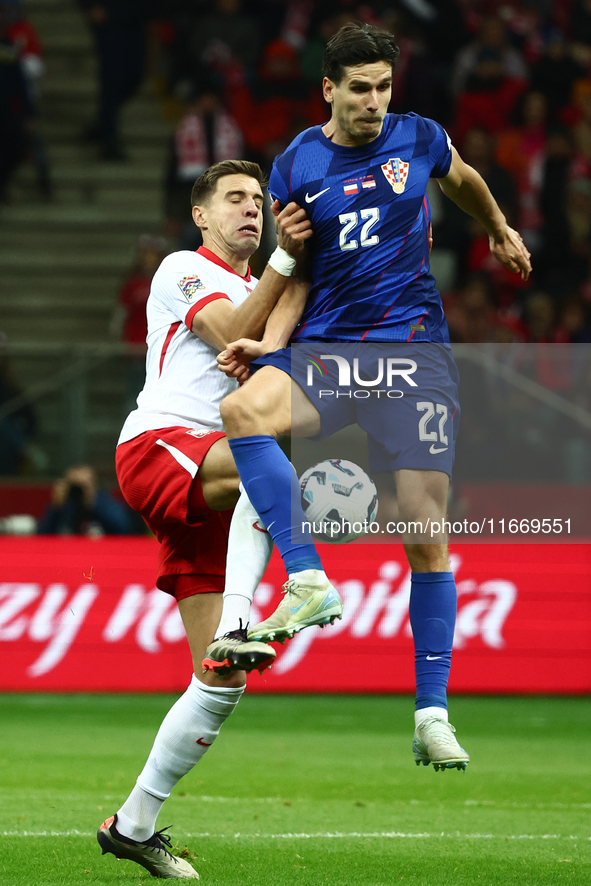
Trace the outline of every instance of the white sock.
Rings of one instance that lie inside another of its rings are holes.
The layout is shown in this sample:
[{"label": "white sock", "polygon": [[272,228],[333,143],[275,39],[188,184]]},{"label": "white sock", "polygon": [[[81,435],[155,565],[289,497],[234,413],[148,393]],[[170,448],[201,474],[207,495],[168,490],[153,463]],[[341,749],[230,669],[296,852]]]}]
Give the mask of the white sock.
[{"label": "white sock", "polygon": [[444,708],[436,706],[429,706],[415,711],[414,715],[415,721],[415,728],[426,719],[431,716],[435,716],[448,722],[448,711]]},{"label": "white sock", "polygon": [[322,569],[309,569],[298,572],[289,574],[289,578],[290,580],[294,579],[304,584],[313,586],[322,584],[327,581],[327,577],[325,573]]},{"label": "white sock", "polygon": [[244,628],[249,620],[251,604],[256,590],[263,576],[269,561],[273,547],[273,542],[241,485],[241,494],[232,517],[229,533],[225,584],[222,615],[215,637],[219,637],[240,627],[240,618]]},{"label": "white sock", "polygon": [[136,784],[122,807],[117,813],[116,827],[118,832],[139,842],[143,842],[149,839],[155,831],[155,824],[164,800],[148,793],[137,784]]},{"label": "white sock", "polygon": [[237,706],[245,687],[233,688],[210,687],[198,681],[194,675],[186,692],[171,708],[161,724],[148,759],[130,795],[118,812],[117,830],[124,835],[139,842],[145,841],[153,835],[157,816],[163,803],[180,779],[194,767],[215,740],[223,723]]}]

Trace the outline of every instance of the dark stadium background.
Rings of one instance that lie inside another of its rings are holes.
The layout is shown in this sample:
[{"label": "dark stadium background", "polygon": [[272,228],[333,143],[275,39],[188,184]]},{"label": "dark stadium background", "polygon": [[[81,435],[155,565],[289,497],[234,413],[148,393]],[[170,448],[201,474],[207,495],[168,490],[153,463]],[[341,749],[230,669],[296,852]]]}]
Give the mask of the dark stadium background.
[{"label": "dark stadium background", "polygon": [[[241,0],[142,2],[138,0],[5,0],[0,3],[0,117],[0,449],[1,653],[14,667],[1,669],[0,685],[14,689],[146,689],[132,675],[171,650],[142,624],[159,616],[152,593],[154,542],[146,537],[126,541],[101,537],[118,531],[143,536],[143,527],[125,508],[115,483],[113,452],[119,429],[142,383],[143,339],[141,309],[155,265],[168,251],[198,246],[188,212],[188,193],[197,168],[237,150],[269,171],[274,158],[302,128],[327,119],[320,93],[322,50],[328,38],[347,20],[381,23],[396,33],[401,49],[390,109],[430,115],[445,125],[463,157],[481,172],[512,224],[521,231],[533,256],[534,273],[527,284],[490,260],[485,232],[431,188],[434,230],[432,262],[463,371],[463,434],[450,512],[456,521],[519,521],[481,546],[469,531],[453,545],[461,580],[457,691],[582,692],[589,689],[590,573],[588,515],[591,484],[591,268],[591,7],[585,0],[389,2]],[[347,659],[347,644],[377,644],[405,662],[379,691],[410,691],[410,640],[402,620],[396,631],[383,625],[405,598],[402,549],[395,541],[332,551],[340,582],[358,583],[358,615],[334,643]],[[80,530],[87,538],[62,538],[66,529],[47,517],[55,481],[79,463],[91,466],[114,521],[86,520]],[[87,600],[87,619],[69,630],[68,655],[121,655],[123,677],[116,686],[62,662],[65,682],[60,683],[58,658],[43,675],[34,667],[44,649],[67,636],[67,608],[73,599]],[[125,653],[101,633],[124,597],[137,594],[127,630],[133,641]],[[167,641],[178,649],[167,666],[170,679],[152,688],[177,690],[185,682],[186,656],[172,620]],[[284,690],[313,689],[304,656],[294,671]],[[397,511],[389,478],[377,477],[383,518]],[[276,567],[257,599],[264,609],[280,591],[281,571]],[[561,532],[524,534],[536,517],[561,521]],[[271,224],[252,268],[260,271],[274,243]],[[354,691],[372,690],[370,675],[350,683]],[[331,641],[313,646],[326,662]],[[314,691],[336,688],[332,677]],[[37,538],[36,531],[58,533],[50,538]]]}]

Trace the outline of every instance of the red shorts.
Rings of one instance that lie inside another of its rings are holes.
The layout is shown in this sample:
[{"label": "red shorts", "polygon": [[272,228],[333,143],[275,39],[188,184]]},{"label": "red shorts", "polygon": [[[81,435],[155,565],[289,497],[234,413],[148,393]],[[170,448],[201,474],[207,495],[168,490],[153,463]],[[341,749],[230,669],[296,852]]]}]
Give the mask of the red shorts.
[{"label": "red shorts", "polygon": [[226,435],[220,431],[196,431],[179,426],[148,431],[118,446],[116,453],[116,469],[121,492],[129,505],[141,515],[160,543],[158,566],[157,587],[175,596],[177,600],[199,593],[223,591],[228,535],[232,509],[220,512],[211,510],[204,500],[198,469],[212,445]]}]

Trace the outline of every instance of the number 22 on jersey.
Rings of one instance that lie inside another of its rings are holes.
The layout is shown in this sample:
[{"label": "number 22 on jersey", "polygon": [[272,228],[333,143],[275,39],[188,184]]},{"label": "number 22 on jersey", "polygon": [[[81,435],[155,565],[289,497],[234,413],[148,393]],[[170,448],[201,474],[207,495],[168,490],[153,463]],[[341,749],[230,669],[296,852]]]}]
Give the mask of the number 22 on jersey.
[{"label": "number 22 on jersey", "polygon": [[[339,236],[339,244],[341,251],[349,251],[357,249],[361,246],[363,248],[373,246],[379,244],[379,236],[376,234],[370,235],[370,231],[378,223],[380,216],[380,210],[376,207],[353,212],[344,213],[339,215],[339,221],[342,227]],[[362,223],[358,241],[356,238],[357,234],[357,229],[360,224],[360,218]]]}]

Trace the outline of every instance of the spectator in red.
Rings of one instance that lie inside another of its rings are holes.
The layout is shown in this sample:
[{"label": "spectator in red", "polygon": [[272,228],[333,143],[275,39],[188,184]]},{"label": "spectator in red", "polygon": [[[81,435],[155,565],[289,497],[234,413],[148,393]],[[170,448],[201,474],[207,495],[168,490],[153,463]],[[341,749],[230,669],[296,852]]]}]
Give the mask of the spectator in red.
[{"label": "spectator in red", "polygon": [[327,113],[323,102],[316,97],[317,89],[311,90],[301,79],[298,55],[294,48],[284,40],[278,39],[269,44],[264,51],[257,82],[250,88],[244,76],[238,77],[238,68],[234,66],[234,80],[229,84],[228,97],[230,111],[241,127],[252,156],[265,168],[269,168],[274,157],[285,149],[295,134],[310,125],[325,122]]},{"label": "spectator in red", "polygon": [[8,26],[5,33],[16,50],[24,78],[31,111],[26,128],[26,153],[35,166],[39,191],[46,199],[50,199],[52,195],[49,158],[44,142],[35,125],[39,95],[38,82],[45,72],[42,46],[37,30],[28,19],[23,3],[18,0],[4,0],[2,5],[8,13]]},{"label": "spectator in red", "polygon": [[168,234],[178,241],[178,249],[196,249],[201,243],[198,228],[193,224],[190,209],[191,189],[196,179],[210,166],[223,160],[242,157],[244,152],[244,140],[238,124],[225,108],[219,94],[219,90],[205,81],[200,94],[196,88],[193,102],[178,124],[170,144],[165,183],[165,211]]},{"label": "spectator in red", "polygon": [[37,31],[33,25],[27,18],[25,8],[20,0],[5,0],[1,5],[7,12],[9,16],[6,32],[8,38],[14,46],[18,48],[20,60],[27,80],[32,84],[46,71],[42,58],[43,52],[41,42]]},{"label": "spectator in red", "polygon": [[468,129],[474,127],[483,128],[494,134],[499,133],[509,125],[510,116],[520,95],[525,91],[527,84],[525,80],[507,76],[504,71],[499,50],[493,47],[481,49],[477,57],[475,69],[468,79],[465,91],[458,96],[456,107],[455,141],[461,143]]},{"label": "spectator in red", "polygon": [[116,312],[112,321],[111,332],[120,335],[123,341],[132,345],[145,345],[147,333],[146,306],[152,279],[162,260],[169,252],[167,241],[162,237],[145,234],[138,239],[136,259],[123,286],[118,295]]},{"label": "spectator in red", "polygon": [[145,357],[147,330],[146,307],[153,276],[163,259],[169,252],[168,243],[164,238],[145,234],[141,236],[138,241],[136,258],[127,278],[117,297],[117,301],[111,321],[110,331],[113,336],[120,339],[130,346],[126,359],[126,396],[124,407],[126,414],[134,408],[136,399],[143,386],[145,378]]},{"label": "spectator in red", "polygon": [[516,223],[531,253],[538,253],[540,246],[540,230],[542,226],[542,217],[540,207],[540,194],[542,183],[545,156],[547,103],[543,94],[538,92],[529,92],[523,95],[515,115],[520,123],[500,133],[497,140],[496,158],[498,163],[513,176],[517,184],[518,213]]}]

